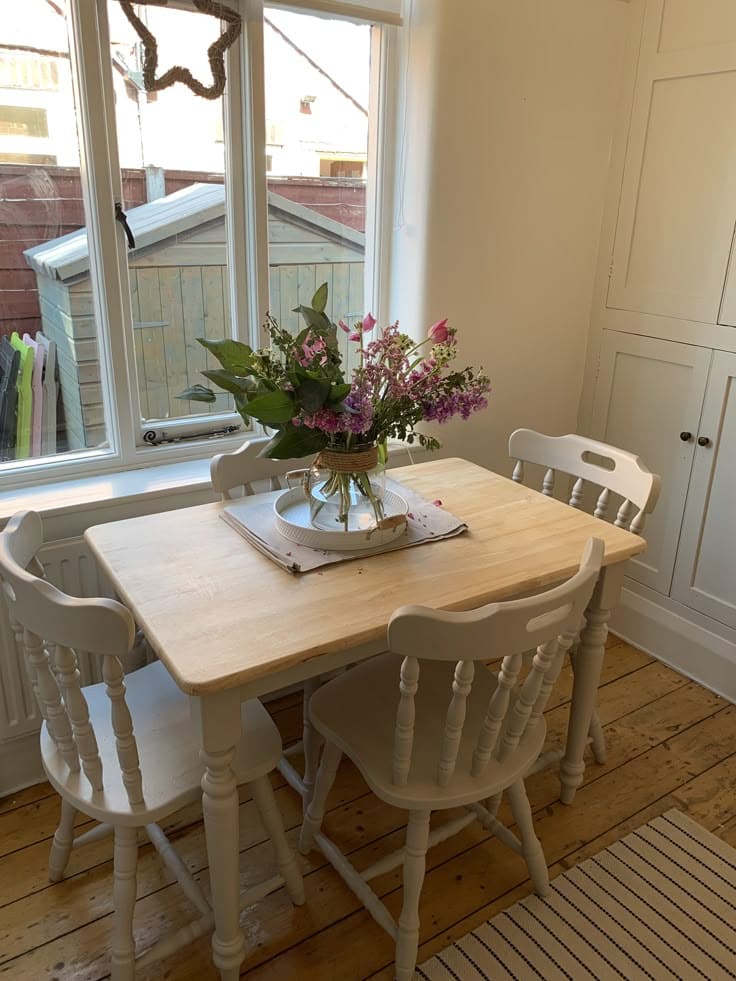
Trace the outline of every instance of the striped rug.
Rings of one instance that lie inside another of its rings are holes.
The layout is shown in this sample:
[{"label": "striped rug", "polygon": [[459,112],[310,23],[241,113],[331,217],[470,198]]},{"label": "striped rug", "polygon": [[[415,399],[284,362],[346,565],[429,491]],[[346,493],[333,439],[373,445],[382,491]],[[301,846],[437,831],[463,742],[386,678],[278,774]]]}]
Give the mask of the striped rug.
[{"label": "striped rug", "polygon": [[675,809],[669,811],[552,881],[553,893],[544,901],[533,895],[498,915],[418,968],[417,977],[426,981],[493,981],[543,979],[547,981],[587,979],[625,981],[674,979],[678,981],[736,979],[736,851]]}]

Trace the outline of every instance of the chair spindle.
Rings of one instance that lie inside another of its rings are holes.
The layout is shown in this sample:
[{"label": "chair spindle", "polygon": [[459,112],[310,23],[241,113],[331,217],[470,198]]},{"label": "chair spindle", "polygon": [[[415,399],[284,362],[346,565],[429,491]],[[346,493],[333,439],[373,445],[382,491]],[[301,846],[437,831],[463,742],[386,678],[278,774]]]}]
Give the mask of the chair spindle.
[{"label": "chair spindle", "polygon": [[625,498],[617,512],[616,518],[613,523],[617,527],[628,530],[630,526],[629,514],[633,506],[631,501]]},{"label": "chair spindle", "polygon": [[59,685],[51,670],[49,655],[41,638],[26,629],[23,633],[23,644],[35,683],[35,689],[42,716],[46,721],[48,731],[71,772],[77,773],[80,769],[80,761],[70,722],[62,703]]},{"label": "chair spindle", "polygon": [[397,712],[394,742],[393,775],[393,783],[398,786],[406,786],[410,767],[413,745],[415,717],[415,696],[418,689],[419,669],[419,660],[414,657],[405,657],[402,663],[400,675],[400,700]]},{"label": "chair spindle", "polygon": [[472,760],[471,775],[475,777],[482,775],[494,751],[502,723],[507,711],[511,691],[517,682],[523,661],[521,653],[503,657],[496,690],[490,700]]},{"label": "chair spindle", "polygon": [[542,492],[545,496],[553,496],[556,473],[556,471],[552,468],[547,469],[543,479]]},{"label": "chair spindle", "polygon": [[474,661],[461,661],[456,664],[452,688],[453,694],[447,713],[440,757],[437,773],[437,782],[440,787],[446,786],[454,773],[466,712],[467,699],[471,690],[474,673]]},{"label": "chair spindle", "polygon": [[604,487],[597,499],[594,511],[594,516],[602,520],[606,519],[608,511],[610,493],[609,489]]},{"label": "chair spindle", "polygon": [[505,726],[501,742],[496,751],[496,759],[503,763],[518,745],[527,727],[532,710],[537,701],[544,678],[558,652],[558,640],[554,639],[538,647],[532,662],[531,668],[510,710],[510,717]]},{"label": "chair spindle", "polygon": [[520,460],[517,460],[513,470],[512,477],[513,480],[518,483],[523,483],[524,479],[524,461]]},{"label": "chair spindle", "polygon": [[120,660],[114,656],[106,656],[103,661],[103,679],[106,685],[106,691],[111,703],[111,720],[115,737],[117,754],[128,799],[131,805],[143,804],[144,800],[138,750],[133,730],[133,722],[125,698],[124,672]]},{"label": "chair spindle", "polygon": [[82,692],[80,675],[75,652],[70,648],[57,644],[55,651],[55,664],[67,714],[69,718],[84,772],[94,790],[103,790],[102,767],[96,738],[90,722],[87,702]]},{"label": "chair spindle", "polygon": [[569,501],[570,506],[577,509],[580,508],[585,487],[585,482],[583,478],[578,478],[574,483]]}]

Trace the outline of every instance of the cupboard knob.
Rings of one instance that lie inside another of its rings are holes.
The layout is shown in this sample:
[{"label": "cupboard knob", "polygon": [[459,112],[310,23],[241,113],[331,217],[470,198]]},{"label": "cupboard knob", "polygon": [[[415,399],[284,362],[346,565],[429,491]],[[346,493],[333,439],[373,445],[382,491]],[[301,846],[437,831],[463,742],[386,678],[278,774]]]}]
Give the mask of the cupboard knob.
[{"label": "cupboard knob", "polygon": [[711,439],[705,436],[700,436],[697,441],[699,446],[705,447],[711,445]]},{"label": "cupboard knob", "polygon": [[688,431],[681,431],[680,434],[680,439],[684,442],[689,442],[692,438],[692,433]]}]

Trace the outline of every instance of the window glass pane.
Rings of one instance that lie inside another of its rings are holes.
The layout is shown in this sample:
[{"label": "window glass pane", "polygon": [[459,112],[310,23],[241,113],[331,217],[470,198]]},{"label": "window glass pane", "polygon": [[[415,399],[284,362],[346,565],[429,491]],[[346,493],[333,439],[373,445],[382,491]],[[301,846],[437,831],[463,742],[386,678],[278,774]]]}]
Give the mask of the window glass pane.
[{"label": "window glass pane", "polygon": [[[232,397],[219,391],[215,404],[179,400],[176,396],[189,386],[207,383],[200,370],[220,366],[197,341],[198,337],[220,338],[232,335],[228,273],[225,204],[224,100],[199,97],[181,83],[159,91],[146,92],[143,82],[143,49],[140,38],[116,1],[109,0],[108,7],[118,147],[126,212],[138,246],[128,253],[133,322],[132,329],[141,417],[144,424],[190,416],[207,416],[232,409]],[[187,68],[205,85],[212,84],[207,50],[220,34],[220,20],[197,12],[134,5],[139,17],[158,42],[159,76],[176,64]],[[213,419],[212,429],[221,428]]]},{"label": "window glass pane", "polygon": [[50,4],[42,0],[25,0],[3,19],[3,45],[0,54],[0,464],[108,445],[102,395],[104,372],[100,371],[98,338],[80,172],[80,160],[64,4]]},{"label": "window glass pane", "polygon": [[[327,311],[333,320],[343,317],[349,324],[364,314],[364,270],[370,64],[370,26],[268,8],[264,26],[266,105],[267,178],[269,193],[270,310],[282,326],[293,331],[301,327],[299,315],[292,311],[299,303],[309,303],[316,288],[326,281],[330,290]],[[340,331],[340,340],[347,347],[346,335]]]}]

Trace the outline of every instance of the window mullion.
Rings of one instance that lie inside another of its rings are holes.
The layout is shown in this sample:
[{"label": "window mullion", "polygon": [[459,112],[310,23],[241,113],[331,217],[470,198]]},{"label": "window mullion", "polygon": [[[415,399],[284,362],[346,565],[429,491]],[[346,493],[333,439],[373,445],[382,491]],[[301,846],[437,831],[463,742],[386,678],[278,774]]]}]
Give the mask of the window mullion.
[{"label": "window mullion", "polygon": [[250,198],[248,184],[247,137],[250,127],[247,90],[247,81],[249,25],[246,20],[247,4],[241,1],[239,9],[244,21],[243,29],[237,43],[228,50],[226,57],[227,84],[224,103],[225,115],[225,181],[227,206],[225,217],[226,222],[227,262],[234,336],[246,343],[251,343],[251,306],[249,298],[252,278],[249,267],[249,223],[247,215]]},{"label": "window mullion", "polygon": [[75,96],[81,123],[80,144],[83,197],[88,218],[90,274],[95,284],[95,314],[98,326],[99,362],[106,381],[102,389],[110,442],[117,454],[127,459],[136,443],[133,410],[130,401],[124,324],[128,322],[125,307],[129,302],[127,291],[122,289],[125,257],[121,252],[123,231],[115,221],[114,207],[116,190],[119,185],[119,169],[113,156],[111,142],[114,138],[106,124],[109,119],[110,85],[106,81],[108,55],[107,24],[103,3],[91,4],[82,0],[70,0],[72,26],[70,40],[75,67]]},{"label": "window mullion", "polygon": [[366,201],[366,219],[365,286],[366,308],[373,310],[380,323],[388,323],[390,318],[388,303],[390,295],[390,262],[393,206],[393,181],[385,179],[392,167],[396,130],[395,107],[397,38],[395,28],[374,26],[372,31],[371,50],[372,71],[369,98],[368,179]]},{"label": "window mullion", "polygon": [[[264,9],[263,0],[241,0],[244,29],[241,39],[241,71],[239,79],[240,104],[243,127],[239,144],[243,163],[245,258],[242,268],[247,282],[247,321],[249,333],[247,341],[255,347],[265,346],[269,341],[262,328],[270,306],[269,297],[268,192],[265,163],[266,159],[265,78],[263,25]],[[252,419],[251,424],[257,432],[264,432],[260,424]]]}]

